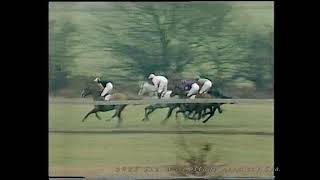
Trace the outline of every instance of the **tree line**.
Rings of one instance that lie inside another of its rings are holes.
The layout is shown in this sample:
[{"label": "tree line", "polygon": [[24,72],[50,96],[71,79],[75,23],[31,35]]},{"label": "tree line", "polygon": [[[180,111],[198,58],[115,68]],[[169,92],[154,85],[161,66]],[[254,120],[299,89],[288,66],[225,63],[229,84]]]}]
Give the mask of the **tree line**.
[{"label": "tree line", "polygon": [[[272,97],[273,87],[273,70],[274,66],[273,49],[273,21],[256,24],[241,23],[238,16],[245,16],[241,19],[250,19],[254,14],[242,14],[236,11],[232,3],[210,2],[174,3],[175,2],[159,3],[126,2],[128,3],[106,3],[94,7],[86,6],[77,7],[77,3],[65,4],[54,4],[49,11],[49,73],[50,91],[55,92],[67,87],[70,82],[80,79],[89,79],[97,75],[114,80],[117,87],[121,89],[137,86],[137,82],[143,80],[151,73],[166,75],[169,79],[193,78],[197,75],[208,77],[213,80],[214,85],[234,96],[247,97],[258,97],[261,93]],[[80,62],[85,62],[93,65],[88,68]],[[96,59],[100,59],[100,65],[94,66]],[[272,16],[272,8],[269,13],[264,16]],[[83,73],[86,69],[90,73]]]}]

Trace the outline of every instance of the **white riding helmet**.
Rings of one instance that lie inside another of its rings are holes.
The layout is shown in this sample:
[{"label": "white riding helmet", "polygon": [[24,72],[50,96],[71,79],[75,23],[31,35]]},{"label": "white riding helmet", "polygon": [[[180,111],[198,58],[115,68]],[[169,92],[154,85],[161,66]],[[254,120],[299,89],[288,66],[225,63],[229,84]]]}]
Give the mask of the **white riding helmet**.
[{"label": "white riding helmet", "polygon": [[98,77],[94,79],[94,82],[99,82],[100,81],[100,77],[99,79]]},{"label": "white riding helmet", "polygon": [[156,76],[154,74],[150,74],[148,78],[148,79],[152,79]]}]

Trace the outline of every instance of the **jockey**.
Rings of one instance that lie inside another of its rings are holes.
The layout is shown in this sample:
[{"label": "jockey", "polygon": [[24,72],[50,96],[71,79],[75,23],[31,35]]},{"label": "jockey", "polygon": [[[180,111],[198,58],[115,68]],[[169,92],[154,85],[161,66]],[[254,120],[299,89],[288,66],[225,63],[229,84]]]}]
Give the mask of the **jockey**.
[{"label": "jockey", "polygon": [[208,79],[204,78],[200,78],[200,76],[197,76],[196,79],[198,83],[202,84],[202,86],[199,92],[199,94],[201,94],[209,91],[212,86],[212,82]]},{"label": "jockey", "polygon": [[102,90],[101,96],[105,98],[104,99],[108,101],[109,99],[110,101],[111,96],[110,94],[113,88],[113,85],[111,81],[103,81],[99,78],[98,77],[93,81],[96,82],[103,87],[103,92]]},{"label": "jockey", "polygon": [[153,84],[157,90],[158,94],[158,97],[159,99],[165,95],[167,91],[167,87],[168,81],[166,77],[162,76],[157,76],[153,74],[150,74],[148,78],[152,80]]},{"label": "jockey", "polygon": [[195,96],[198,92],[200,88],[198,84],[195,81],[191,80],[183,80],[182,82],[184,86],[183,86],[185,91],[187,91],[187,97],[191,98],[191,99],[195,98]]}]

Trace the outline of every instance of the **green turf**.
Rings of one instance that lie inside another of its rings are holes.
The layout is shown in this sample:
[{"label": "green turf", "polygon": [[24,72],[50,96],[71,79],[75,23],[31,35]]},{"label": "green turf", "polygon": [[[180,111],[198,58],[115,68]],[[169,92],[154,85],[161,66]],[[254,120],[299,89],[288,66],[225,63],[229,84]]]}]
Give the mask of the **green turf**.
[{"label": "green turf", "polygon": [[[112,135],[98,134],[77,134],[73,135],[57,134],[52,134],[50,137],[50,163],[52,166],[63,165],[75,167],[79,167],[109,165],[159,165],[174,164],[176,159],[176,153],[179,148],[175,143],[181,135],[153,134],[116,134]],[[218,157],[223,162],[230,164],[234,163],[239,164],[243,163],[247,164],[252,163],[272,164],[273,160],[273,136],[263,136],[241,135],[234,136],[214,135],[183,135],[191,145],[199,145],[203,142],[209,142],[213,144],[214,151],[210,154],[210,158]]]},{"label": "green turf", "polygon": [[[82,175],[95,175],[100,172],[103,175],[109,175],[109,172],[105,172],[106,167],[129,166],[157,166],[174,165],[176,162],[176,155],[179,149],[175,143],[179,137],[184,136],[192,148],[198,148],[201,143],[206,142],[213,144],[213,150],[209,156],[209,161],[218,158],[220,162],[230,166],[235,166],[243,164],[255,166],[273,166],[273,135],[232,135],[214,134],[210,135],[196,134],[186,134],[184,135],[172,134],[69,134],[49,133],[49,175],[72,175],[72,173],[79,173]],[[180,127],[192,129],[238,131],[245,132],[250,131],[269,132],[273,133],[273,104],[269,103],[262,104],[250,104],[225,105],[223,113],[216,116],[205,124],[180,119]],[[91,109],[91,105],[49,105],[49,129],[54,130],[60,129],[67,130],[93,130],[114,129],[116,125],[116,120],[109,122],[103,120],[99,120],[93,115],[86,120],[83,124],[81,121],[82,117]],[[151,122],[142,122],[143,112],[144,106],[128,106],[123,113],[124,121],[121,128],[144,128],[171,129],[177,127],[177,122],[173,116],[164,127],[159,123],[164,117],[167,110],[159,110],[150,116]],[[99,114],[104,119],[108,119],[113,113],[113,112]]]},{"label": "green turf", "polygon": [[[174,128],[178,126],[185,128],[215,130],[227,130],[250,131],[269,132],[273,132],[273,106],[270,102],[266,104],[228,105],[223,105],[224,111],[222,114],[216,113],[214,117],[204,124],[200,122],[195,123],[194,121],[189,120],[185,121],[180,113],[178,120],[178,124],[175,118],[175,112],[164,127],[159,124],[165,117],[168,109],[159,109],[150,115],[150,121],[146,122],[141,121],[144,116],[144,106],[128,106],[123,112],[123,122],[121,128]],[[64,105],[60,104],[58,105],[50,105],[49,110],[49,125],[50,129],[57,129],[72,130],[76,129],[83,130],[97,130],[115,128],[117,124],[117,119],[113,119],[112,121],[105,121],[113,115],[114,111],[98,113],[102,118],[102,120],[98,120],[93,113],[83,124],[81,121],[85,114],[92,109],[92,105]]]}]

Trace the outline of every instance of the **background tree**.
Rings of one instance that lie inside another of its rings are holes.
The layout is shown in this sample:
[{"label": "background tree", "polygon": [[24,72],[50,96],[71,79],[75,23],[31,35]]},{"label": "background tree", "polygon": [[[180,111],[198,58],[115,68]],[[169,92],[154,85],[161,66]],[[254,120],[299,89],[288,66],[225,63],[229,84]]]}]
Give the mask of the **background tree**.
[{"label": "background tree", "polygon": [[61,88],[65,86],[69,74],[70,76],[70,67],[74,65],[73,61],[74,55],[71,54],[69,50],[71,44],[70,43],[69,38],[70,34],[75,31],[75,26],[71,22],[67,21],[63,22],[61,27],[57,31],[56,21],[52,19],[49,23],[49,80],[49,88],[50,92],[56,92],[56,90]]},{"label": "background tree", "polygon": [[[72,89],[78,92],[81,87],[74,85],[82,82],[86,79],[92,81],[94,76],[101,76],[106,79],[114,80],[115,90],[127,90],[136,94],[139,81],[143,80],[151,73],[166,75],[171,83],[182,78],[187,79],[200,75],[207,77],[213,80],[215,86],[223,89],[229,95],[239,97],[260,97],[264,94],[269,97],[272,93],[273,75],[273,6],[265,3],[207,2],[195,2],[181,3],[171,2],[161,3],[157,2],[147,3],[128,2],[124,3],[107,2],[103,3],[55,3],[51,6],[49,15],[50,23],[50,59],[50,82],[55,82],[56,91],[64,89]],[[63,76],[62,80],[57,80],[57,74]],[[72,80],[66,81],[69,76]],[[76,82],[72,86],[70,82]]]}]

